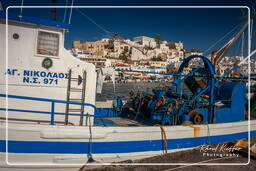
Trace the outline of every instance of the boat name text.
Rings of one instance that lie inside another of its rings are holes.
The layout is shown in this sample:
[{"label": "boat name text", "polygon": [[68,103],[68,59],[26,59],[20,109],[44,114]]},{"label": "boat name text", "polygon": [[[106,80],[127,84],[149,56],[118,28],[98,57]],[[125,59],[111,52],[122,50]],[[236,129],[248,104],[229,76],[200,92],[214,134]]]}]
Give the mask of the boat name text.
[{"label": "boat name text", "polygon": [[5,74],[15,76],[19,76],[23,77],[22,80],[23,83],[40,84],[56,84],[56,85],[60,82],[57,80],[62,79],[67,79],[68,77],[68,73],[54,72],[45,71],[27,70],[22,70],[21,72],[17,69],[7,69],[7,70],[5,73]]}]

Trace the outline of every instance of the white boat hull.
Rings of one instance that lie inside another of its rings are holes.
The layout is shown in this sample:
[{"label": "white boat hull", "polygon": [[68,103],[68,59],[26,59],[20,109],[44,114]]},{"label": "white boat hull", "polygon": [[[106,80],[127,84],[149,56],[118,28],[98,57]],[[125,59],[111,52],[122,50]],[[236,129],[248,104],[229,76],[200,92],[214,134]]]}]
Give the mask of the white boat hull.
[{"label": "white boat hull", "polygon": [[[91,144],[91,152],[94,159],[101,163],[106,163],[115,162],[132,159],[131,160],[149,157],[162,154],[164,147],[160,128],[156,126],[152,127],[92,127],[92,144],[88,143],[90,136],[88,127],[47,125],[39,125],[12,123],[8,123],[8,140],[6,145],[6,126],[5,122],[1,122],[0,130],[1,128],[0,147],[1,151],[0,155],[2,164],[7,168],[13,167],[18,168],[31,168],[38,167],[48,169],[53,165],[55,170],[59,167],[72,169],[72,167],[77,168],[86,163],[88,159],[86,155],[90,152],[88,148]],[[164,126],[167,137],[168,152],[177,151],[197,147],[204,144],[214,144],[231,141],[248,137],[248,121],[240,121],[242,122],[188,126]],[[251,136],[256,136],[256,120],[251,120]]]}]

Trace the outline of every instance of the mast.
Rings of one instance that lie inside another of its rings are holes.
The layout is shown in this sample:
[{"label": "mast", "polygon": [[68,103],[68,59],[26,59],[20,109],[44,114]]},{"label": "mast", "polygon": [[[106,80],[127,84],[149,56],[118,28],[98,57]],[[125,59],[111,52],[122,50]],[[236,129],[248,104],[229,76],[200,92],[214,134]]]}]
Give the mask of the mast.
[{"label": "mast", "polygon": [[[56,8],[52,8],[52,20],[56,21],[57,17],[56,16]],[[57,0],[52,0],[53,6],[54,6]]]},{"label": "mast", "polygon": [[0,3],[0,11],[3,11],[3,8],[1,0]]},{"label": "mast", "polygon": [[24,0],[22,0],[21,3],[20,15],[18,16],[20,19],[21,21],[22,17],[23,9]]}]

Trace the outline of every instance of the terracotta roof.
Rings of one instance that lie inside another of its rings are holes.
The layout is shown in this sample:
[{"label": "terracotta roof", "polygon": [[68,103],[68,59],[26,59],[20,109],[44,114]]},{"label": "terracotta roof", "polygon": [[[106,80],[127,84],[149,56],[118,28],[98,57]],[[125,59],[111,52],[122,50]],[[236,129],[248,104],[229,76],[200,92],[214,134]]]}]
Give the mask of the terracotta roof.
[{"label": "terracotta roof", "polygon": [[130,67],[128,65],[122,64],[117,64],[116,67]]}]

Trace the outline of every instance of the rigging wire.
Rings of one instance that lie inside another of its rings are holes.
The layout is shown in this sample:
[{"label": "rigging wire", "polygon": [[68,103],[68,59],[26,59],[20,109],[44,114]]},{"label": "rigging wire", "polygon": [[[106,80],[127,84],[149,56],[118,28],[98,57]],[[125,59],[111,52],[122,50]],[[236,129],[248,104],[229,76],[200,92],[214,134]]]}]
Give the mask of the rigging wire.
[{"label": "rigging wire", "polygon": [[226,77],[227,76],[239,67],[243,64],[247,62],[249,59],[250,61],[250,57],[254,55],[255,53],[256,55],[256,49],[252,52],[245,58],[236,65],[230,70],[222,75],[220,78],[220,79]]},{"label": "rigging wire", "polygon": [[203,52],[204,54],[214,47],[221,41],[234,31],[236,29],[241,25],[239,24],[237,25],[231,30],[218,40],[216,42]]},{"label": "rigging wire", "polygon": [[146,53],[142,50],[141,50],[137,47],[124,41],[123,38],[120,37],[116,38],[117,34],[112,33],[114,32],[109,31],[103,27],[87,15],[83,12],[77,8],[75,9],[83,16],[95,25],[101,30],[111,37],[112,37],[120,42],[120,43],[129,45],[130,46],[138,50],[144,54],[144,56],[147,52]]},{"label": "rigging wire", "polygon": [[248,48],[246,48],[248,45],[247,41],[246,41],[248,36],[248,32],[246,31],[244,32],[243,33],[243,34],[241,38],[242,40],[242,42],[240,50],[240,56],[244,58],[247,56],[247,50],[246,49]]},{"label": "rigging wire", "polygon": [[251,32],[250,34],[251,38],[250,36],[252,42],[253,30],[253,18],[251,21],[251,26],[250,30]]},{"label": "rigging wire", "polygon": [[115,35],[111,32],[107,30],[97,23],[95,22],[97,21],[95,21],[83,12],[77,8],[75,9],[83,16],[87,19],[92,23],[95,25],[101,30],[107,34],[111,36],[113,36]]},{"label": "rigging wire", "polygon": [[71,23],[71,19],[73,8],[72,9],[74,2],[74,0],[72,0],[70,13],[68,25],[69,24]]},{"label": "rigging wire", "polygon": [[236,48],[234,44],[233,48],[235,48],[234,53],[235,51],[234,55],[239,55],[239,50],[241,53],[241,49],[238,47],[243,46],[242,43],[243,40],[242,37],[240,38],[238,38],[236,46],[237,46]]},{"label": "rigging wire", "polygon": [[244,57],[244,33],[243,31],[242,38],[242,42],[240,56],[243,57]]}]

